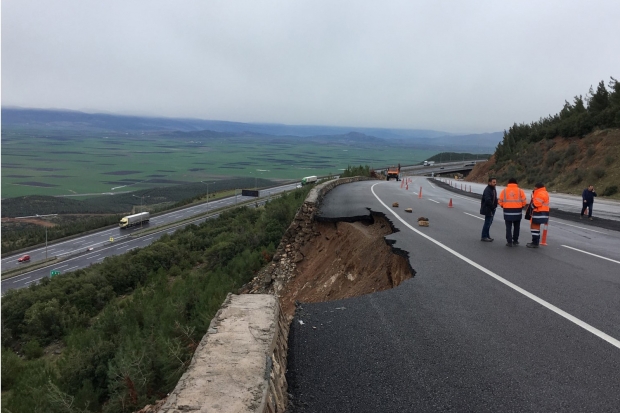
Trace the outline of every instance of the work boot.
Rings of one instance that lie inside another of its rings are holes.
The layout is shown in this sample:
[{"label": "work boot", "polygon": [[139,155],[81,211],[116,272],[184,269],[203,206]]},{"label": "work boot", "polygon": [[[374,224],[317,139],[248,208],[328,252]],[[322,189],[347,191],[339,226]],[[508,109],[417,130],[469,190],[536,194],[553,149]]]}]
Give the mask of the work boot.
[{"label": "work boot", "polygon": [[592,221],[594,219],[591,217],[589,217],[589,220]]},{"label": "work boot", "polygon": [[531,243],[527,243],[526,246],[528,248],[537,248],[540,246],[537,244]]},{"label": "work boot", "polygon": [[506,245],[508,247],[512,247],[513,245],[513,243],[509,242],[507,242]]},{"label": "work boot", "polygon": [[514,246],[520,245],[519,244],[518,240],[514,240],[513,243]]},{"label": "work boot", "polygon": [[491,242],[494,240],[490,238],[482,238],[481,241],[486,242]]}]

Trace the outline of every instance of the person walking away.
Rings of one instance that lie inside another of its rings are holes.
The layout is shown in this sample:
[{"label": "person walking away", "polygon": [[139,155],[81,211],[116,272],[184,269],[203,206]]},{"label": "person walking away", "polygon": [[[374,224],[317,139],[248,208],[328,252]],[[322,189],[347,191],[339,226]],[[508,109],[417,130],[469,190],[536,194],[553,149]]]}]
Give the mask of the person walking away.
[{"label": "person walking away", "polygon": [[511,247],[519,244],[518,240],[520,233],[520,225],[522,217],[522,210],[527,204],[527,199],[524,191],[518,187],[517,180],[514,178],[510,178],[507,187],[501,191],[498,201],[499,205],[503,208],[503,214],[506,227],[506,246]]},{"label": "person walking away", "polygon": [[588,209],[588,216],[590,220],[593,220],[592,215],[592,210],[594,199],[597,195],[594,189],[593,185],[589,185],[588,187],[584,189],[583,194],[582,192],[583,205],[580,216],[580,219],[584,219],[583,218],[586,208]]},{"label": "person walking away", "polygon": [[531,226],[532,242],[525,245],[529,248],[538,248],[540,240],[540,228],[541,224],[547,224],[549,219],[549,195],[543,183],[537,183],[534,190],[531,198],[531,202],[533,206],[531,221]]},{"label": "person walking away", "polygon": [[491,242],[494,240],[490,236],[490,228],[492,224],[496,208],[497,208],[498,202],[496,190],[496,178],[490,177],[487,186],[484,190],[481,201],[481,205],[480,214],[486,216],[482,230],[481,241],[487,242]]}]

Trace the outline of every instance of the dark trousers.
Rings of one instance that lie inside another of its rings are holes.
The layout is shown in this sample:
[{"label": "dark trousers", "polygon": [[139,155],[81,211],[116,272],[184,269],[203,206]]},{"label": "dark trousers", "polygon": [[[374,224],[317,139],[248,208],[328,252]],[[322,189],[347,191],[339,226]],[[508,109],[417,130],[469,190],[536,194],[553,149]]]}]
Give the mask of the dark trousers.
[{"label": "dark trousers", "polygon": [[591,217],[592,215],[592,209],[593,203],[585,202],[583,204],[583,207],[581,211],[581,216],[583,216],[587,207],[588,210],[588,216]]},{"label": "dark trousers", "polygon": [[494,216],[494,212],[493,215],[487,215],[485,216],[485,220],[482,231],[481,238],[491,238],[490,235],[490,228],[492,224]]},{"label": "dark trousers", "polygon": [[[518,241],[520,233],[520,228],[521,220],[518,220],[514,221],[505,221],[506,229],[506,238],[508,243],[510,243]],[[514,232],[513,230],[514,227]]]}]

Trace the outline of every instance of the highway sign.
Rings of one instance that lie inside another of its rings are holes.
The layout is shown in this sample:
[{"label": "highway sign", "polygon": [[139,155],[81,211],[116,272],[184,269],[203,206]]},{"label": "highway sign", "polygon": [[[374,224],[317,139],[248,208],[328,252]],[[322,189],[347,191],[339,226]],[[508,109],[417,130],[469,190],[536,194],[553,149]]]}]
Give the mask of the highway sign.
[{"label": "highway sign", "polygon": [[50,273],[50,278],[61,274],[61,271],[59,270],[51,270]]}]

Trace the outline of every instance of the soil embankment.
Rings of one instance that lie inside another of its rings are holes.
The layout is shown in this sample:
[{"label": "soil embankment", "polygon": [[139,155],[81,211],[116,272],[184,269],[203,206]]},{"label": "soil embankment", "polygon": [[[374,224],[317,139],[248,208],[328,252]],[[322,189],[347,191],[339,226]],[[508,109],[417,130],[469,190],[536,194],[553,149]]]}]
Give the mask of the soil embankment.
[{"label": "soil embankment", "polygon": [[295,301],[304,302],[314,302],[329,301],[362,295],[395,287],[413,276],[407,258],[394,253],[383,237],[394,232],[387,219],[379,215],[374,215],[372,221],[351,222],[316,222],[315,227],[316,233],[299,251],[305,258],[297,264],[294,275],[286,285],[280,295],[280,300],[284,313],[293,316],[295,309]]}]

